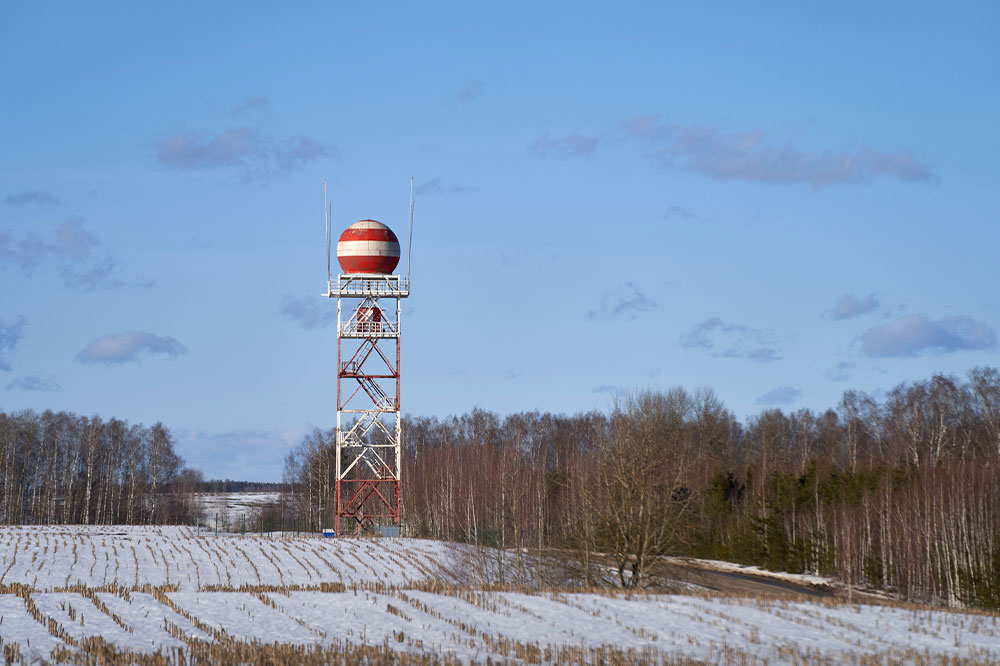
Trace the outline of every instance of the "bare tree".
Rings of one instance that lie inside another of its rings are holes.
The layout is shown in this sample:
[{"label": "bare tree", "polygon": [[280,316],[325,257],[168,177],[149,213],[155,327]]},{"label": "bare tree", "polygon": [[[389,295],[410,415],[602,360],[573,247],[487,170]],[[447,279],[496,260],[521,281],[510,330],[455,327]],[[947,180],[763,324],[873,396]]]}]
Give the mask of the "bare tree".
[{"label": "bare tree", "polygon": [[678,546],[685,535],[685,521],[693,507],[691,488],[687,485],[695,456],[693,431],[687,422],[693,412],[693,401],[683,388],[675,388],[666,393],[644,392],[626,398],[611,415],[609,436],[601,448],[599,477],[606,497],[605,504],[598,508],[603,545],[616,561],[620,585],[629,588],[638,588],[649,565]]}]

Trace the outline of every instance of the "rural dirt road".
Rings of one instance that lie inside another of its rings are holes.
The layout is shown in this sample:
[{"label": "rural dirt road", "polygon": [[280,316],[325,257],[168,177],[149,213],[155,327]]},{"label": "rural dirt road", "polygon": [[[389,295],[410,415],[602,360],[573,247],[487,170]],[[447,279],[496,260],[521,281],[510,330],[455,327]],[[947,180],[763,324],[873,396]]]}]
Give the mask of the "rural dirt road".
[{"label": "rural dirt road", "polygon": [[800,582],[747,572],[721,571],[693,561],[675,561],[659,566],[655,572],[656,578],[692,584],[725,594],[777,596],[782,597],[824,597],[837,596],[838,591],[829,585]]}]

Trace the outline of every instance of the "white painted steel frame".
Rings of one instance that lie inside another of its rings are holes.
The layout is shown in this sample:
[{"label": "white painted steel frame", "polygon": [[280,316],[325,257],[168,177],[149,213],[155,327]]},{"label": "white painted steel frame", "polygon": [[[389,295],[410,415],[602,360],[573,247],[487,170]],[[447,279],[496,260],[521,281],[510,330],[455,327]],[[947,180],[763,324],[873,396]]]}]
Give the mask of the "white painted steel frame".
[{"label": "white painted steel frame", "polygon": [[[361,463],[375,480],[400,483],[401,477],[400,361],[401,299],[409,296],[408,280],[400,276],[381,274],[340,274],[336,281],[329,279],[327,297],[337,299],[337,374],[336,469],[337,492],[335,521],[339,533],[343,498],[340,491],[341,482],[358,482],[347,477]],[[351,362],[344,364],[342,357],[343,340],[359,340],[356,356],[368,345],[372,348],[355,364],[351,375],[359,385],[347,399],[343,401],[341,381]],[[390,397],[375,379],[390,379],[392,375],[367,375],[362,367],[368,360],[381,361],[395,374],[395,395]],[[394,368],[377,344],[384,339],[395,340],[396,362]],[[386,310],[379,305],[379,299],[395,299],[395,320],[386,316]],[[371,399],[371,404],[359,409],[347,407],[362,392]],[[345,432],[343,428],[344,414],[359,414],[357,421]],[[382,444],[364,443],[368,433],[379,435],[388,443]],[[357,300],[345,321],[343,317],[344,299]],[[345,468],[343,463],[347,450],[357,453]],[[382,419],[382,415],[391,415],[391,429]],[[391,449],[391,460],[386,460],[387,449]],[[371,359],[373,351],[379,359]]]}]

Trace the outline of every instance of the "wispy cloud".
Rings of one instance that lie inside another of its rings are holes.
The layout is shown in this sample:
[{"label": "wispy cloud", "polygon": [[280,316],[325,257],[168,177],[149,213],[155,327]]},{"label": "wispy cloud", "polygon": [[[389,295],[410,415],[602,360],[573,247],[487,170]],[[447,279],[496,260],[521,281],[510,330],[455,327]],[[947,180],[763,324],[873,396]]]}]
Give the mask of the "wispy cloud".
[{"label": "wispy cloud", "polygon": [[791,141],[775,141],[763,129],[727,133],[712,127],[663,123],[658,115],[635,116],[620,123],[621,127],[633,136],[653,146],[652,158],[664,168],[691,171],[719,180],[739,180],[778,184],[806,183],[816,189],[833,185],[866,181],[883,176],[890,176],[906,182],[930,181],[936,178],[928,167],[915,159],[909,151],[886,153],[865,149],[852,152],[827,150],[813,151],[797,146]]},{"label": "wispy cloud", "polygon": [[31,190],[9,195],[4,198],[4,202],[9,205],[19,206],[38,205],[56,205],[62,203],[59,197],[49,192],[38,190]]},{"label": "wispy cloud", "polygon": [[287,319],[303,329],[316,329],[325,327],[336,322],[337,314],[335,308],[321,305],[319,299],[295,298],[286,295],[279,304],[279,312]]},{"label": "wispy cloud", "polygon": [[262,430],[235,430],[215,433],[183,428],[171,428],[177,440],[176,450],[185,460],[188,465],[202,471],[206,478],[231,479],[281,482],[284,468],[284,458],[315,428],[306,424],[298,424],[284,429]]},{"label": "wispy cloud", "polygon": [[704,350],[715,356],[721,357],[742,358],[765,363],[780,359],[772,334],[763,330],[724,321],[717,317],[711,317],[683,334],[680,341],[683,347]]},{"label": "wispy cloud", "polygon": [[61,390],[61,386],[50,376],[37,374],[25,376],[17,377],[6,385],[6,390],[12,390],[32,392],[55,392]]},{"label": "wispy cloud", "polygon": [[626,283],[622,288],[606,291],[599,307],[588,312],[588,319],[614,319],[635,320],[641,313],[651,310],[657,306],[656,302],[640,292],[633,283]]},{"label": "wispy cloud", "polygon": [[537,138],[532,144],[531,149],[535,154],[544,157],[569,158],[588,158],[594,153],[599,142],[598,138],[575,134],[562,138],[554,139],[546,134]]},{"label": "wispy cloud", "polygon": [[803,395],[802,391],[789,386],[785,386],[776,388],[757,398],[756,403],[760,405],[785,405],[794,403]]},{"label": "wispy cloud", "polygon": [[144,357],[154,355],[162,355],[174,358],[188,353],[187,348],[173,337],[161,336],[142,331],[133,331],[120,334],[111,334],[103,336],[86,345],[75,357],[79,363],[100,363],[108,365],[137,361]]},{"label": "wispy cloud", "polygon": [[455,97],[456,100],[462,103],[468,103],[476,99],[481,96],[484,90],[483,85],[477,82],[467,87],[459,92]]},{"label": "wispy cloud", "polygon": [[428,180],[418,185],[413,189],[416,196],[439,194],[461,194],[479,192],[479,187],[451,184],[446,184],[440,178],[436,177]]},{"label": "wispy cloud", "polygon": [[618,394],[622,393],[622,389],[620,386],[612,384],[605,384],[595,387],[592,391],[592,393],[599,394]]},{"label": "wispy cloud", "polygon": [[833,367],[829,369],[824,373],[824,377],[831,381],[845,381],[849,379],[852,371],[855,367],[854,363],[847,361],[840,361]]},{"label": "wispy cloud", "polygon": [[855,317],[872,312],[878,308],[880,304],[878,300],[874,294],[870,294],[862,299],[858,298],[852,294],[842,296],[833,307],[826,312],[827,317],[834,320],[841,320]]},{"label": "wispy cloud", "polygon": [[700,222],[704,221],[704,218],[690,210],[678,205],[671,205],[665,212],[663,216],[665,220],[676,219],[692,222]]},{"label": "wispy cloud", "polygon": [[278,139],[250,127],[231,127],[213,136],[205,137],[195,131],[182,131],[163,138],[157,144],[157,160],[164,166],[178,170],[197,171],[230,170],[244,183],[265,182],[281,176],[286,176],[321,158],[336,158],[338,153],[335,147],[305,136],[294,136]]},{"label": "wispy cloud", "polygon": [[267,109],[269,105],[267,98],[262,96],[257,96],[248,98],[233,110],[233,115],[239,115],[248,112],[259,111],[263,111]]},{"label": "wispy cloud", "polygon": [[8,355],[13,352],[23,335],[24,326],[28,322],[23,316],[19,316],[13,323],[7,324],[2,320],[0,320],[0,370],[5,371],[9,371],[12,369],[10,364]]},{"label": "wispy cloud", "polygon": [[994,348],[997,344],[996,332],[990,325],[967,316],[951,316],[933,320],[923,315],[910,314],[889,323],[871,328],[860,336],[863,353],[870,357],[912,357],[924,352],[939,353]]},{"label": "wispy cloud", "polygon": [[16,269],[29,278],[41,266],[46,266],[60,275],[67,287],[83,291],[89,291],[134,286],[146,288],[153,286],[153,281],[149,279],[125,280],[119,276],[116,257],[97,237],[85,228],[81,219],[73,216],[61,224],[47,237],[41,237],[32,232],[23,233],[17,240],[12,233],[0,234],[0,269]]},{"label": "wispy cloud", "polygon": [[519,266],[528,255],[527,250],[519,246],[511,246],[507,248],[500,248],[497,250],[501,264],[504,266]]}]

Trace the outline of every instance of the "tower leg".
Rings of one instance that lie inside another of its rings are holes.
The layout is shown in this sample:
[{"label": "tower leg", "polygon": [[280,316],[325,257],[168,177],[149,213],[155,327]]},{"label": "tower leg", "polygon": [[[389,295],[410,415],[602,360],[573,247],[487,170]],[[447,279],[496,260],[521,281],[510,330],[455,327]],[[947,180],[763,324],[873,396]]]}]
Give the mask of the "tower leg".
[{"label": "tower leg", "polygon": [[340,517],[341,497],[341,481],[338,479],[335,483],[335,506],[334,531],[336,539],[341,537]]},{"label": "tower leg", "polygon": [[394,484],[394,495],[393,502],[394,522],[397,527],[400,527],[401,523],[400,504],[400,482],[396,481]]}]

